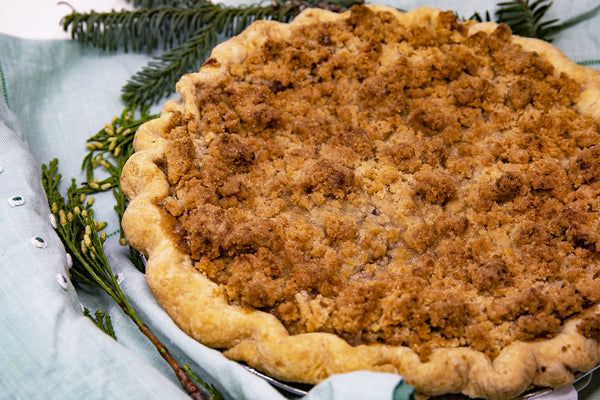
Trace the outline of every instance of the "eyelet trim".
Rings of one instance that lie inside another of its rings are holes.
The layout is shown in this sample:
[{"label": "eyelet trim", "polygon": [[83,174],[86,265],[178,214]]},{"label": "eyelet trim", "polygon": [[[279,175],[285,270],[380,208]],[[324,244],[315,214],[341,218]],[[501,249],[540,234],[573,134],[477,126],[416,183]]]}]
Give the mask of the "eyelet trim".
[{"label": "eyelet trim", "polygon": [[56,275],[56,279],[58,283],[61,287],[62,289],[67,290],[68,288],[68,284],[67,279],[60,273]]},{"label": "eyelet trim", "polygon": [[30,243],[31,241],[32,245],[38,248],[46,248],[48,245],[46,241],[41,237],[37,236],[30,238]]},{"label": "eyelet trim", "polygon": [[14,196],[8,199],[9,205],[12,207],[17,207],[21,206],[25,204],[25,199],[21,196],[16,195],[18,196]]},{"label": "eyelet trim", "polygon": [[57,222],[56,218],[54,214],[50,213],[48,216],[49,221],[53,229],[57,229]]}]

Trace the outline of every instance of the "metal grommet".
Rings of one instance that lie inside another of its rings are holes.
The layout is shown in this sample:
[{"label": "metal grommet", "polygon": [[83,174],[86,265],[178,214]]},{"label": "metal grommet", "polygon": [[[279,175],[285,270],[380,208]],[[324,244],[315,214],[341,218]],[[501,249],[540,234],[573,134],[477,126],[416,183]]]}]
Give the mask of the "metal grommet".
[{"label": "metal grommet", "polygon": [[67,290],[68,286],[68,284],[67,279],[60,273],[56,275],[56,279],[59,285],[65,290]]},{"label": "metal grommet", "polygon": [[47,246],[47,245],[46,241],[42,238],[38,236],[34,237],[32,237],[30,241],[31,241],[32,245],[39,248],[46,248]]},{"label": "metal grommet", "polygon": [[14,196],[8,199],[8,201],[10,206],[12,207],[16,207],[21,206],[25,204],[25,199],[21,196]]},{"label": "metal grommet", "polygon": [[67,266],[69,269],[73,267],[73,260],[71,255],[69,254],[71,253],[66,253],[66,257],[65,255]]},{"label": "metal grommet", "polygon": [[120,285],[124,279],[124,274],[120,272],[118,273],[117,273],[115,277],[117,281],[117,285],[118,284]]}]

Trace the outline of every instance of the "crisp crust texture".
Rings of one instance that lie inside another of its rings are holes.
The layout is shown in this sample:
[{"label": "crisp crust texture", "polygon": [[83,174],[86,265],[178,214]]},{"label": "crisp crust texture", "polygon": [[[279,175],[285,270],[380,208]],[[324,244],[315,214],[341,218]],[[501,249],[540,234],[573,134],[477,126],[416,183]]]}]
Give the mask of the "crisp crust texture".
[{"label": "crisp crust texture", "polygon": [[358,6],[342,15],[309,8],[289,24],[261,21],[216,48],[200,71],[184,76],[176,86],[182,100],[166,102],[161,117],[142,126],[135,137],[135,153],[123,169],[122,188],[131,200],[122,222],[129,243],[148,256],[146,277],[153,294],[177,324],[192,337],[277,378],[294,382],[317,383],[333,374],[365,369],[399,374],[425,395],[457,393],[486,398],[511,398],[535,386],[561,387],[572,383],[575,373],[592,370],[600,361],[600,235],[598,230],[600,206],[600,78],[598,72],[575,64],[549,43],[512,36],[507,27],[490,23],[458,23],[453,14],[426,7],[405,13],[383,6]]}]

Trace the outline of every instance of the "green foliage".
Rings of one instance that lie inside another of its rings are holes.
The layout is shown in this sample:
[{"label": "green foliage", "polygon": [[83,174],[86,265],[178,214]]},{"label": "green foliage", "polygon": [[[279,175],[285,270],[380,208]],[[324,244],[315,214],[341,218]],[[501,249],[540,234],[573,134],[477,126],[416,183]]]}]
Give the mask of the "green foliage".
[{"label": "green foliage", "polygon": [[88,308],[84,308],[84,315],[90,318],[97,327],[116,340],[116,336],[113,329],[112,323],[110,317],[104,311],[100,310],[96,311],[93,316]]},{"label": "green foliage", "polygon": [[219,37],[227,38],[238,34],[255,21],[265,19],[288,22],[307,7],[318,7],[336,11],[344,11],[356,4],[361,4],[363,0],[301,0],[291,1],[275,0],[268,4],[257,3],[245,6],[231,7],[216,4],[206,0],[187,1],[179,0],[131,0],[135,10],[125,10],[102,13],[93,12],[83,13],[73,12],[62,19],[63,30],[70,31],[73,39],[90,46],[110,51],[121,50],[151,53],[160,48],[164,49],[164,54],[156,56],[140,71],[133,76],[122,89],[122,97],[128,106],[136,104],[141,108],[149,106],[172,93],[176,82],[184,73],[197,70],[217,43]]},{"label": "green foliage", "polygon": [[[546,20],[546,15],[554,2],[547,0],[538,0],[531,2],[528,0],[512,0],[496,4],[498,7],[495,13],[495,22],[503,23],[509,26],[514,34],[521,36],[536,38],[550,42],[552,42],[554,36],[560,32],[594,16],[600,11],[600,5],[599,5],[588,11],[575,16],[565,21],[561,21],[557,18]],[[488,12],[487,21],[491,20]]]},{"label": "green foliage", "polygon": [[58,189],[61,177],[58,171],[58,162],[55,158],[47,165],[42,165],[42,183],[45,190],[51,210],[57,221],[57,232],[66,250],[71,256],[73,264],[69,271],[71,280],[76,283],[86,284],[99,287],[103,290],[124,309],[130,310],[131,308],[125,298],[109,265],[102,245],[106,239],[106,234],[102,231],[107,224],[95,221],[92,206],[94,202],[93,197],[89,197],[77,191],[77,186],[73,178],[67,192],[67,200],[62,196]]},{"label": "green foliage", "polygon": [[471,20],[475,20],[479,22],[491,22],[502,23],[508,25],[514,34],[525,37],[530,37],[552,42],[555,35],[562,31],[596,15],[600,10],[600,5],[588,11],[574,17],[561,23],[558,18],[547,20],[546,15],[554,2],[546,0],[538,0],[531,2],[528,0],[512,0],[498,3],[497,8],[492,16],[488,9],[483,16],[477,12],[467,19]]},{"label": "green foliage", "polygon": [[177,80],[187,72],[198,70],[207,53],[217,44],[217,37],[213,29],[209,27],[204,27],[184,43],[161,55],[156,57],[140,71],[133,75],[122,89],[122,98],[128,104],[152,104],[173,93]]},{"label": "green foliage", "polygon": [[62,22],[64,31],[70,29],[72,38],[85,44],[105,50],[114,51],[121,49],[125,51],[144,52],[152,52],[160,47],[167,48],[187,40],[208,23],[207,21],[218,7],[208,2],[202,1],[192,8],[180,8],[162,5],[149,9],[127,10],[99,13],[93,12],[82,14],[74,12],[64,17]]},{"label": "green foliage", "polygon": [[[201,66],[220,37],[225,39],[238,34],[256,20],[265,19],[288,22],[307,7],[318,7],[338,12],[346,10],[357,4],[362,4],[364,0],[274,0],[269,3],[259,2],[236,7],[225,6],[206,0],[128,0],[135,9],[99,13],[95,12],[83,13],[73,12],[62,19],[63,30],[71,32],[72,38],[90,46],[110,51],[120,50],[152,53],[161,48],[165,53],[156,56],[130,79],[122,89],[122,98],[129,107],[136,104],[142,109],[173,93],[177,80],[185,73],[195,71]],[[562,23],[555,19],[544,19],[552,4],[550,0],[510,0],[498,3],[493,19],[489,10],[483,15],[475,12],[469,19],[481,21],[493,21],[507,24],[515,34],[550,41],[557,33],[590,17],[600,10],[600,6]]]},{"label": "green foliage", "polygon": [[8,95],[6,87],[6,83],[1,63],[0,64],[0,87],[2,94],[2,95],[7,106],[9,106]]},{"label": "green foliage", "polygon": [[[93,136],[88,139],[86,143],[88,154],[83,158],[82,168],[85,172],[87,182],[83,187],[75,189],[79,192],[88,194],[111,189],[119,186],[120,173],[124,164],[133,152],[133,140],[138,128],[144,123],[157,117],[159,115],[151,115],[146,109],[142,110],[138,119],[134,119],[135,115],[134,107],[127,107],[122,112],[120,116],[116,116]],[[101,181],[94,177],[94,173],[100,166],[110,175]]]},{"label": "green foliage", "polygon": [[[474,20],[480,22],[489,22],[493,21],[489,11],[485,11],[485,17],[482,17],[480,13],[476,12],[470,17],[466,19],[469,20]],[[465,20],[465,18],[461,18],[459,15],[459,19],[463,21]]]},{"label": "green foliage", "polygon": [[223,400],[223,398],[214,386],[206,383],[197,377],[190,369],[188,365],[183,365],[184,370],[191,378],[205,389],[209,396],[209,400]]},{"label": "green foliage", "polygon": [[[206,400],[206,397],[192,381],[181,366],[174,359],[165,347],[141,320],[120,288],[119,283],[108,262],[103,246],[107,235],[102,231],[106,225],[95,220],[92,206],[94,202],[92,198],[78,192],[75,180],[71,180],[71,185],[67,190],[67,200],[63,197],[58,189],[62,178],[58,171],[58,160],[54,159],[47,165],[42,165],[42,184],[45,190],[51,211],[57,221],[56,230],[66,250],[72,259],[73,264],[69,271],[71,281],[77,284],[90,285],[100,288],[116,302],[125,314],[152,343],[163,358],[174,371],[184,389],[192,398]],[[84,310],[84,314],[91,318],[99,328],[115,337],[110,321],[102,312],[94,318]]]},{"label": "green foliage", "polygon": [[532,2],[528,0],[514,0],[512,1],[502,2],[498,4],[498,8],[495,13],[496,21],[504,23],[511,27],[513,33],[520,36],[537,38],[548,41],[553,40],[550,38],[564,28],[558,23],[558,19],[544,20],[545,15],[553,3],[547,0],[536,0]]},{"label": "green foliage", "polygon": [[[145,109],[140,112],[139,118],[135,119],[136,115],[135,106],[125,108],[119,117],[115,117],[94,135],[88,139],[86,145],[88,152],[81,163],[86,175],[86,181],[82,186],[73,188],[74,193],[87,195],[105,191],[112,190],[115,201],[114,208],[118,216],[120,223],[126,208],[126,197],[120,188],[120,178],[123,167],[128,159],[133,153],[133,140],[138,128],[144,123],[157,117],[158,115],[151,114]],[[140,271],[144,272],[144,264],[138,251],[130,247],[130,259]],[[105,176],[102,180],[96,178],[96,172],[99,170],[103,171]],[[125,244],[124,233],[119,229],[120,241]]]}]

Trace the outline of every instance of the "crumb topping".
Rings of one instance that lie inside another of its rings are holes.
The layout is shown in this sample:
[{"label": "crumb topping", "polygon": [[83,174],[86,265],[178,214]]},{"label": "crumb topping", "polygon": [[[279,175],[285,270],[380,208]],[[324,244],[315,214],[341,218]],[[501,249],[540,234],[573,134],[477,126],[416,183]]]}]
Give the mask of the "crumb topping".
[{"label": "crumb topping", "polygon": [[[230,303],[261,309],[278,317],[291,334],[316,331],[336,333],[351,344],[378,343],[410,346],[425,359],[435,347],[470,346],[494,358],[503,346],[515,340],[532,340],[554,336],[564,320],[600,302],[599,224],[600,198],[600,138],[598,122],[576,111],[580,85],[537,55],[510,42],[511,31],[502,24],[491,34],[480,32],[468,36],[467,25],[458,22],[451,12],[440,13],[438,23],[416,27],[404,27],[391,14],[357,6],[346,20],[299,27],[287,40],[271,38],[240,64],[232,65],[221,84],[197,86],[195,94],[200,117],[173,114],[165,166],[172,193],[159,204],[177,220],[177,236],[201,273],[221,285]],[[592,313],[579,327],[586,336],[598,337],[598,316]]]}]

